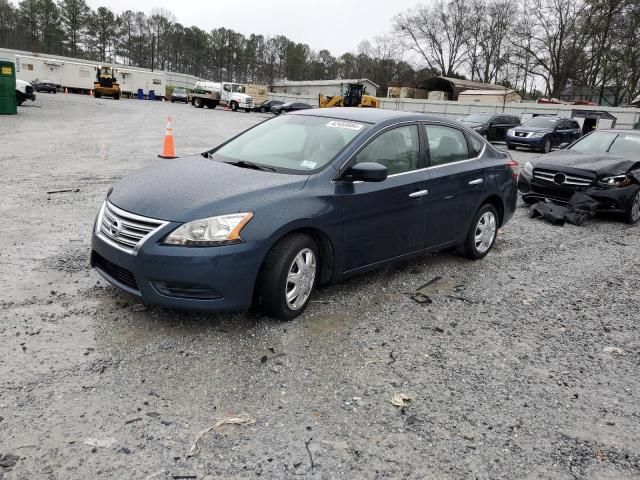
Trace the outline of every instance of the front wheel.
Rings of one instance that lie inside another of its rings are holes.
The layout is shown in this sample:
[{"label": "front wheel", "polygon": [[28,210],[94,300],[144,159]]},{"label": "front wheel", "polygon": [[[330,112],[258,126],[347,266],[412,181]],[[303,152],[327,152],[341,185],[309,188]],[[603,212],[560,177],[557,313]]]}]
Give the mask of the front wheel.
[{"label": "front wheel", "polygon": [[239,108],[238,103],[234,102],[231,103],[231,108],[233,112],[237,112]]},{"label": "front wheel", "polygon": [[266,111],[265,107],[261,107],[260,110],[261,113],[266,113]]},{"label": "front wheel", "polygon": [[544,140],[544,143],[542,148],[542,152],[545,153],[545,154],[550,152],[551,150],[551,140],[548,138]]},{"label": "front wheel", "polygon": [[640,221],[640,189],[638,189],[631,199],[628,207],[626,215],[626,219],[627,223],[634,225]]},{"label": "front wheel", "polygon": [[494,206],[489,204],[484,204],[478,211],[475,216],[470,229],[465,240],[465,243],[460,246],[460,253],[467,258],[474,260],[480,259],[487,255],[493,246],[497,235],[498,225],[498,214]]},{"label": "front wheel", "polygon": [[245,108],[245,112],[248,113],[252,112],[251,111],[251,109],[249,108]]},{"label": "front wheel", "polygon": [[24,102],[25,99],[23,95],[22,94],[17,92],[16,95],[16,102],[17,106],[21,106]]},{"label": "front wheel", "polygon": [[257,300],[260,310],[267,315],[283,320],[292,320],[301,314],[306,307],[317,280],[319,259],[317,246],[312,238],[304,234],[294,234],[283,239],[272,248],[264,262],[256,287]]},{"label": "front wheel", "polygon": [[193,102],[193,106],[197,108],[203,108],[204,106],[203,100],[200,98],[195,98]]}]

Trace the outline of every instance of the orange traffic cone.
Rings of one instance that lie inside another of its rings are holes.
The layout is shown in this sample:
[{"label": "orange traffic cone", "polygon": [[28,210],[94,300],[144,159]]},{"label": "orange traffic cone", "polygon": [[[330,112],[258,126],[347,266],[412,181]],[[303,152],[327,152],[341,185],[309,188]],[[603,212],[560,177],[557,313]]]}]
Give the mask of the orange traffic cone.
[{"label": "orange traffic cone", "polygon": [[91,89],[89,94],[90,96],[94,96],[93,90]]},{"label": "orange traffic cone", "polygon": [[163,150],[161,155],[158,155],[159,158],[168,159],[172,159],[177,158],[175,151],[172,124],[171,125],[172,120],[170,115],[167,120],[166,132],[165,133],[163,145]]},{"label": "orange traffic cone", "polygon": [[65,87],[64,94],[67,95],[68,95],[68,89],[69,88]]}]

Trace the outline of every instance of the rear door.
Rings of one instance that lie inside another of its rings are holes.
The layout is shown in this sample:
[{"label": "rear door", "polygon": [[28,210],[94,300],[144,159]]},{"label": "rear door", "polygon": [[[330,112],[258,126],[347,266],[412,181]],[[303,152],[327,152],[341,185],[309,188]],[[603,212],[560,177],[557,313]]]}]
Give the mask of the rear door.
[{"label": "rear door", "polygon": [[336,193],[342,197],[344,216],[344,236],[345,250],[343,271],[348,272],[406,254],[418,251],[424,248],[426,226],[424,221],[426,217],[427,175],[424,165],[424,157],[421,153],[419,128],[417,124],[411,124],[391,128],[380,133],[359,152],[352,164],[363,162],[374,162],[382,164],[388,168],[389,176],[384,182],[338,182]]},{"label": "rear door", "polygon": [[436,124],[425,124],[423,127],[425,132],[428,146],[428,210],[426,240],[426,247],[431,248],[446,245],[461,239],[466,233],[481,200],[485,186],[485,169],[479,158],[485,146],[484,142],[470,135],[469,137],[461,130],[453,126]]}]

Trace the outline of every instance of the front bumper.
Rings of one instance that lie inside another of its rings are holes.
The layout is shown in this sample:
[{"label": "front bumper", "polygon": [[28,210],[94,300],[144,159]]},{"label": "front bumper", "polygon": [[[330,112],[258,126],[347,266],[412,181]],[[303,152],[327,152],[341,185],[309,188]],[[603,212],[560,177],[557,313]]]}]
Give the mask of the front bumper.
[{"label": "front bumper", "polygon": [[110,283],[140,298],[147,304],[187,310],[238,311],[247,309],[252,303],[254,286],[265,251],[261,243],[244,243],[219,247],[193,248],[161,245],[157,242],[178,225],[169,224],[146,240],[135,255],[124,252],[108,244],[94,230],[92,242],[91,265]]},{"label": "front bumper", "polygon": [[508,146],[513,146],[531,148],[542,148],[544,144],[545,137],[524,137],[506,136],[506,142]]},{"label": "front bumper", "polygon": [[575,193],[582,192],[596,200],[600,203],[598,211],[604,213],[625,213],[632,198],[640,187],[636,183],[626,187],[613,187],[609,188],[597,187],[578,187],[562,186],[556,185],[550,182],[544,182],[522,172],[519,176],[518,181],[518,189],[522,197],[526,201],[551,201],[555,203],[567,204],[571,198]]}]

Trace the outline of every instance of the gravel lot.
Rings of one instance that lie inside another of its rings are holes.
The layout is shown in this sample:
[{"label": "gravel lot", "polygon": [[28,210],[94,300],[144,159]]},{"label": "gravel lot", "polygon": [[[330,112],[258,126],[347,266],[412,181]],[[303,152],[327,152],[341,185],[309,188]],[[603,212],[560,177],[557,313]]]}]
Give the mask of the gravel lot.
[{"label": "gravel lot", "polygon": [[[262,119],[263,115],[194,109],[187,105],[42,94],[13,117],[0,117],[0,180],[2,225],[0,236],[0,479],[99,479],[246,478],[377,479],[640,479],[639,285],[640,281],[639,228],[599,218],[581,227],[554,227],[528,217],[524,206],[501,232],[495,250],[481,262],[469,262],[450,253],[429,256],[324,288],[304,315],[288,324],[250,314],[210,315],[146,309],[134,298],[110,286],[88,267],[90,233],[97,210],[111,183],[132,170],[157,163],[167,114],[173,115],[177,150],[182,154],[199,152]],[[223,417],[245,412],[256,421],[250,425],[224,425],[203,437],[198,455],[186,457],[197,433]],[[408,296],[436,276],[443,278],[425,291],[434,303],[420,306]],[[412,397],[405,407],[394,406],[390,399],[399,392]],[[514,157],[522,162],[532,154],[517,152]]]}]

